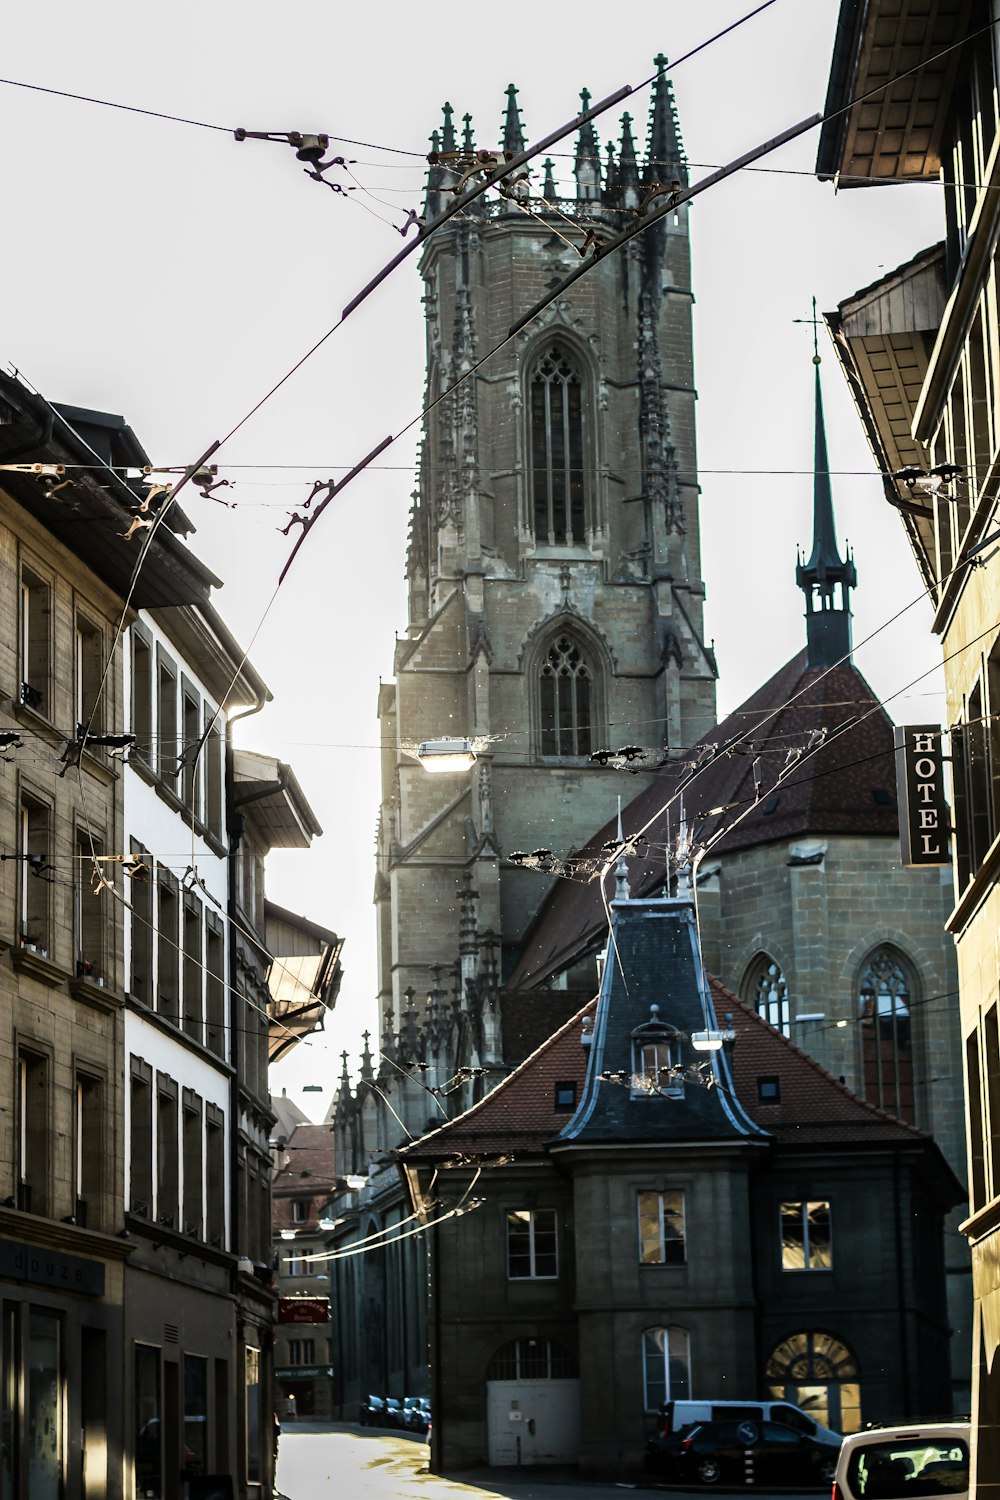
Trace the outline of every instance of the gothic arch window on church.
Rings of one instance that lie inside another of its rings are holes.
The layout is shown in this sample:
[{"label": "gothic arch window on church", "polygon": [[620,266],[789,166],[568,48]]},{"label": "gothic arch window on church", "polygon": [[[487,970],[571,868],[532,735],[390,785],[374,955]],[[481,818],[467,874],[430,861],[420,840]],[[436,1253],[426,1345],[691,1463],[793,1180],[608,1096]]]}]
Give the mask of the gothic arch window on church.
[{"label": "gothic arch window on church", "polygon": [[767,955],[762,955],[752,964],[744,990],[744,997],[762,1019],[786,1036],[790,1036],[790,1005],[786,980],[779,965]]},{"label": "gothic arch window on church", "polygon": [[540,672],[540,742],[542,756],[588,757],[594,748],[593,723],[594,679],[592,669],[580,644],[570,634],[562,633],[553,640],[542,658]]},{"label": "gothic arch window on church", "polygon": [[827,1332],[803,1331],[792,1334],[774,1348],[767,1362],[765,1373],[771,1397],[805,1408],[816,1421],[838,1432],[847,1433],[858,1430],[861,1423],[859,1373],[855,1356],[846,1345]]},{"label": "gothic arch window on church", "polygon": [[583,392],[581,371],[562,345],[550,344],[535,365],[530,384],[530,414],[531,496],[535,541],[550,545],[582,545],[586,542]]},{"label": "gothic arch window on church", "polygon": [[859,981],[859,1011],[861,1027],[864,1093],[867,1100],[905,1120],[914,1121],[914,1097],[911,1014],[912,983],[901,954],[890,945],[882,945],[871,953],[863,965]]}]

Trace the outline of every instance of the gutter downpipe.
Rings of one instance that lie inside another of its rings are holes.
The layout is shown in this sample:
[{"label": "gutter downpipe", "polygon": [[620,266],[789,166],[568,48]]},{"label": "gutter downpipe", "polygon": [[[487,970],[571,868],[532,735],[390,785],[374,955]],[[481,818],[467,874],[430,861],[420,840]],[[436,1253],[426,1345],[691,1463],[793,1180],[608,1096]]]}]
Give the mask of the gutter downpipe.
[{"label": "gutter downpipe", "polygon": [[[268,700],[261,696],[252,706],[226,717],[225,744],[225,782],[226,826],[229,839],[227,898],[228,937],[229,941],[228,967],[231,1078],[230,1083],[230,1133],[229,1148],[230,1204],[229,1223],[231,1250],[237,1261],[234,1280],[235,1302],[235,1349],[234,1388],[239,1392],[243,1383],[243,1356],[244,1334],[238,1263],[245,1250],[239,1243],[240,1221],[238,1181],[239,1082],[241,1077],[242,1051],[241,1035],[236,1014],[237,976],[235,931],[236,915],[236,862],[242,838],[243,822],[236,819],[233,726],[237,720],[259,713]],[[238,1493],[246,1494],[242,1479],[246,1441],[244,1404],[236,1399],[235,1423],[230,1425],[237,1442],[236,1467]],[[269,1393],[273,1385],[273,1371],[267,1367],[272,1361],[265,1361],[265,1369],[262,1373]],[[267,1495],[272,1493],[270,1485],[265,1487]]]}]

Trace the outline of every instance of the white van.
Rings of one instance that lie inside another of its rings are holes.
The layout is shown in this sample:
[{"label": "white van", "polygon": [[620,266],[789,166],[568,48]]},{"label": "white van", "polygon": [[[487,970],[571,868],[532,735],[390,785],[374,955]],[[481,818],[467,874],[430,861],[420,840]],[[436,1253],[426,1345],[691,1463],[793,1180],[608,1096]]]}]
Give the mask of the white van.
[{"label": "white van", "polygon": [[877,1427],[846,1436],[838,1460],[831,1500],[905,1500],[909,1497],[945,1497],[949,1500],[968,1500],[970,1424],[964,1420],[949,1423],[915,1424],[909,1426]]},{"label": "white van", "polygon": [[842,1435],[821,1425],[805,1412],[788,1402],[767,1400],[757,1401],[680,1399],[666,1402],[661,1408],[661,1436],[667,1436],[695,1423],[714,1421],[773,1421],[830,1446],[835,1449],[841,1447]]}]

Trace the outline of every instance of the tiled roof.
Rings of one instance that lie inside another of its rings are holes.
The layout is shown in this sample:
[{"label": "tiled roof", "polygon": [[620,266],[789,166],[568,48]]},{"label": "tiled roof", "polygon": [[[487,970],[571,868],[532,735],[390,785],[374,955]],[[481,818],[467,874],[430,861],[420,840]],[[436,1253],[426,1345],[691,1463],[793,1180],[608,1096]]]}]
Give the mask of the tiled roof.
[{"label": "tiled roof", "polygon": [[[296,1127],[292,1132],[281,1155],[282,1164],[272,1177],[272,1227],[278,1231],[293,1224],[293,1200],[312,1199],[312,1208],[307,1224],[318,1223],[318,1203],[331,1194],[335,1183],[334,1138],[329,1125],[304,1124]],[[302,1221],[296,1221],[299,1227],[305,1227]]]},{"label": "tiled roof", "polygon": [[[678,830],[680,804],[674,795],[701,747],[722,745],[741,735],[746,737],[737,748],[708,761],[683,791],[683,803],[688,825],[703,845],[749,806],[753,810],[711,848],[720,855],[770,842],[841,833],[894,837],[898,835],[892,723],[862,675],[852,664],[824,671],[808,668],[803,650],[703,739],[688,758],[668,764],[621,814],[625,837],[644,829],[652,848],[646,856],[629,858],[629,879],[632,896],[651,895],[663,887],[665,847]],[[569,964],[606,928],[606,912],[598,882],[558,881],[526,939],[519,961],[507,982],[508,991],[528,989]],[[827,742],[777,784],[790,754],[804,748],[812,731],[825,731]],[[610,820],[579,853],[580,858],[599,857],[603,846],[616,837],[616,820]],[[754,762],[763,779],[755,806]],[[606,896],[613,897],[614,874],[606,878]]]},{"label": "tiled roof", "polygon": [[[930,1143],[928,1134],[863,1101],[743,1003],[712,976],[708,979],[718,1021],[731,1014],[736,1037],[732,1057],[735,1091],[747,1115],[779,1142],[839,1146],[858,1143]],[[405,1162],[454,1160],[468,1157],[541,1156],[567,1123],[568,1115],[555,1109],[556,1083],[576,1082],[577,1097],[582,1097],[588,1056],[581,1044],[584,1016],[594,1017],[597,1001],[590,1001],[477,1105],[402,1151]],[[759,1077],[779,1079],[780,1104],[759,1105],[757,1083]]]}]

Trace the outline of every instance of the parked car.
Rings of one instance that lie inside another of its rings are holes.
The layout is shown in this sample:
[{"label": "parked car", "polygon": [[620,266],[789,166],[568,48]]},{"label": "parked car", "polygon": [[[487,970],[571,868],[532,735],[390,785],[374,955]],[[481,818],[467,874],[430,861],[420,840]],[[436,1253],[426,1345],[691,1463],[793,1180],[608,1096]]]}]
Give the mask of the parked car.
[{"label": "parked car", "polygon": [[359,1408],[359,1421],[361,1425],[384,1425],[385,1398],[370,1393],[362,1399]]},{"label": "parked car", "polygon": [[911,1497],[946,1497],[950,1500],[968,1500],[970,1424],[966,1421],[874,1428],[846,1436],[837,1463],[832,1500],[907,1500]]},{"label": "parked car", "polygon": [[408,1430],[424,1433],[428,1431],[431,1419],[431,1409],[430,1398],[426,1396],[408,1396],[403,1398],[403,1424]]},{"label": "parked car", "polygon": [[789,1402],[766,1400],[705,1400],[680,1399],[666,1402],[660,1409],[661,1421],[660,1436],[667,1436],[697,1423],[709,1422],[772,1421],[780,1423],[830,1446],[838,1452],[842,1441],[841,1434],[822,1425],[811,1415]]},{"label": "parked car", "polygon": [[830,1446],[778,1422],[748,1420],[700,1423],[670,1436],[650,1439],[647,1448],[647,1468],[658,1476],[676,1483],[740,1484],[812,1487],[829,1486],[836,1470],[837,1456]]},{"label": "parked car", "polygon": [[404,1427],[402,1402],[398,1398],[386,1397],[384,1401],[382,1419],[382,1424],[388,1427]]}]

